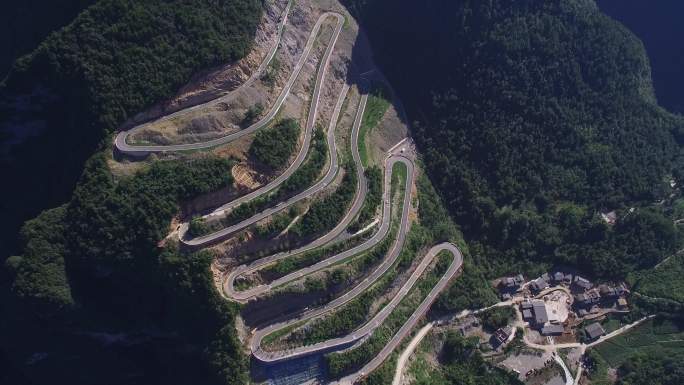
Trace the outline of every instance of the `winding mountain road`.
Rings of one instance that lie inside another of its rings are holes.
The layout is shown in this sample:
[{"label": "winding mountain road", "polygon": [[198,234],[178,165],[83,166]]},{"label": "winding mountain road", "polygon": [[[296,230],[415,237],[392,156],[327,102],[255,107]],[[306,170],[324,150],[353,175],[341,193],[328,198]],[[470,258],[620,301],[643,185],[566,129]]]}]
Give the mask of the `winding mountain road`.
[{"label": "winding mountain road", "polygon": [[[323,60],[326,69],[332,49],[344,24],[344,18],[341,14],[333,12],[326,12],[319,17],[312,30],[303,52],[295,66],[292,73],[275,102],[265,116],[257,122],[242,130],[211,140],[202,142],[166,145],[144,145],[128,144],[127,139],[130,134],[142,129],[145,125],[136,127],[130,130],[120,132],[115,139],[115,146],[121,153],[140,156],[151,153],[184,151],[206,149],[229,143],[254,132],[268,125],[276,116],[298,78],[312,51],[321,26],[327,18],[332,17],[337,20],[337,26]],[[320,92],[320,86],[318,92],[314,92],[311,108],[314,112],[314,118],[318,107]],[[182,110],[172,115],[176,116],[201,107],[218,102],[215,100],[210,102]],[[278,45],[280,40],[282,29],[278,35]],[[282,26],[286,20],[284,16]],[[170,119],[166,117],[161,119]]]},{"label": "winding mountain road", "polygon": [[[261,285],[246,291],[237,291],[234,287],[235,281],[239,276],[251,273],[261,269],[266,266],[283,259],[298,255],[322,246],[333,240],[345,230],[356,216],[363,205],[367,191],[367,182],[364,175],[360,157],[357,147],[353,147],[352,153],[356,168],[358,184],[354,201],[344,218],[328,233],[306,245],[292,251],[274,254],[260,259],[246,265],[239,266],[229,273],[224,281],[224,293],[230,298],[240,302],[244,302],[250,299],[263,294],[272,288],[291,281],[282,277],[278,282],[274,282],[268,285]],[[389,230],[389,215],[382,216],[387,219],[388,224],[381,227],[380,231],[369,241],[360,246],[345,252],[337,260],[352,256],[368,249],[379,242]],[[352,143],[358,143],[358,136],[361,120],[367,99],[367,95],[362,95],[352,130]],[[334,149],[334,132],[333,128],[342,102],[344,98],[340,95],[330,126],[328,134],[328,141]],[[312,188],[285,202],[279,209],[283,209],[296,202],[301,198],[307,197],[316,192],[320,188]],[[336,155],[333,162],[337,162]]]},{"label": "winding mountain road", "polygon": [[244,301],[265,294],[273,288],[279,287],[308,275],[324,269],[348,258],[359,254],[370,249],[382,241],[389,232],[391,221],[390,213],[392,208],[390,197],[392,178],[392,169],[395,163],[403,163],[408,171],[407,175],[399,230],[394,244],[382,264],[360,285],[338,299],[343,298],[345,303],[369,286],[391,266],[399,255],[409,224],[409,215],[411,200],[411,187],[413,183],[413,161],[403,156],[393,155],[387,159],[385,173],[384,189],[383,193],[382,224],[379,231],[372,237],[358,246],[351,248],[315,264],[296,271],[278,279],[267,285],[260,285],[244,291],[237,291],[233,284],[237,276],[245,273],[248,269],[236,269],[228,276],[223,287],[225,295],[229,298],[239,301]]},{"label": "winding mountain road", "polygon": [[[197,104],[166,115],[152,121],[134,127],[129,130],[119,132],[115,140],[115,147],[121,152],[125,154],[139,156],[148,154],[152,152],[163,152],[160,145],[156,148],[151,148],[154,146],[141,146],[128,144],[127,140],[129,136],[150,126],[150,125],[168,121],[172,119],[203,108],[232,100],[240,91],[249,87],[262,75],[275,56],[280,45],[284,28],[287,23],[289,14],[294,0],[289,0],[281,15],[274,42],[259,66],[249,77],[249,78],[238,87],[222,96],[204,103]],[[176,151],[178,150],[169,149],[165,151]]]},{"label": "winding mountain road", "polygon": [[[415,285],[441,251],[448,251],[453,257],[452,263],[435,286],[379,354],[358,371],[340,380],[344,384],[355,382],[379,366],[392,352],[426,313],[439,294],[459,271],[463,263],[461,253],[454,244],[444,243],[434,246],[423,258],[393,298],[368,321],[347,335],[318,343],[282,351],[270,352],[261,349],[263,339],[270,334],[291,326],[333,312],[360,295],[394,267],[404,244],[410,225],[411,195],[415,177],[414,154],[394,146],[385,159],[382,205],[382,211],[377,231],[367,240],[358,245],[312,265],[286,275],[266,284],[241,291],[235,290],[235,279],[242,275],[252,273],[275,262],[324,246],[339,236],[359,213],[365,200],[368,188],[359,151],[359,136],[368,97],[365,93],[360,98],[353,124],[351,137],[352,157],[356,167],[358,184],[354,200],[344,217],[331,231],[308,244],[292,251],[275,254],[233,269],[224,280],[222,289],[229,299],[244,303],[316,272],[323,270],[369,250],[386,239],[392,227],[392,175],[395,165],[401,163],[407,170],[400,216],[395,239],[382,261],[362,280],[355,286],[327,304],[315,309],[307,310],[296,317],[255,330],[250,342],[250,348],[255,359],[264,363],[273,363],[307,355],[329,351],[351,345],[371,335],[391,314]],[[293,163],[271,182],[215,209],[206,218],[223,216],[239,205],[275,190],[298,170],[307,157],[318,112],[321,95],[332,54],[345,22],[344,16],[335,12],[326,12],[320,15],[311,31],[303,50],[286,83],[267,113],[257,122],[242,130],[215,139],[192,143],[165,145],[132,144],[127,141],[130,135],[147,127],[235,97],[237,91],[251,85],[266,69],[277,52],[293,1],[289,1],[283,12],[274,44],[260,65],[238,89],[209,102],[184,109],[156,120],[119,133],[114,142],[116,149],[123,154],[138,156],[157,153],[208,149],[231,142],[265,127],[274,120],[311,55],[322,26],[330,17],[336,22],[335,27],[319,64],[300,149]],[[340,169],[335,137],[337,123],[351,86],[345,84],[341,89],[331,117],[326,136],[329,153],[328,169],[323,177],[309,188],[243,221],[208,235],[192,238],[187,237],[188,223],[183,223],[178,231],[182,243],[192,248],[203,248],[224,240],[252,225],[322,191],[335,179]]]},{"label": "winding mountain road", "polygon": [[305,313],[298,317],[256,331],[251,343],[252,353],[255,358],[263,362],[272,363],[326,351],[349,345],[373,333],[387,318],[409,292],[436,256],[443,250],[451,252],[454,258],[448,270],[398,332],[375,358],[356,373],[344,378],[339,382],[354,381],[368,373],[381,364],[427,311],[439,294],[458,271],[462,264],[462,256],[459,250],[453,244],[444,243],[435,246],[429,251],[408,279],[388,304],[383,307],[380,311],[361,327],[346,335],[314,344],[276,352],[269,352],[261,349],[261,342],[266,335],[335,310],[350,301],[365,290],[382,276],[394,262],[399,253],[393,254],[364,281],[342,296],[322,307]]},{"label": "winding mountain road", "polygon": [[[446,251],[452,254],[453,258],[452,262],[447,270],[425,298],[399,330],[373,359],[356,372],[340,379],[339,383],[343,385],[352,384],[364,377],[380,366],[399,345],[403,339],[409,335],[411,331],[425,314],[441,292],[446,288],[450,281],[458,272],[461,268],[463,263],[463,256],[459,249],[453,243],[443,243],[435,246],[429,251],[421,263],[421,266],[427,259],[427,264],[438,255],[441,251]],[[403,296],[409,291],[407,290],[400,296],[403,300]],[[414,273],[409,281],[415,277],[415,271]],[[406,289],[404,286],[402,290]]]},{"label": "winding mountain road", "polygon": [[[205,218],[225,215],[227,211],[275,189],[283,183],[297,171],[306,158],[309,149],[317,115],[321,90],[324,83],[331,55],[344,23],[344,19],[340,14],[327,13],[336,17],[337,25],[320,64],[305,128],[303,143],[293,163],[281,174],[266,185],[227,203],[205,216]],[[334,179],[339,167],[334,140],[334,127],[345,97],[349,89],[349,85],[344,85],[334,112],[328,132],[328,139],[332,135],[333,139],[332,143],[328,140],[330,158],[330,166],[324,178],[310,188],[279,204],[238,223],[207,235],[192,238],[188,238],[187,233],[189,226],[187,222],[182,224],[179,230],[181,241],[188,246],[194,247],[211,245],[226,239],[235,233],[300,201],[316,193],[324,188]],[[324,20],[322,15],[319,21]],[[311,36],[315,36],[313,31]]]}]

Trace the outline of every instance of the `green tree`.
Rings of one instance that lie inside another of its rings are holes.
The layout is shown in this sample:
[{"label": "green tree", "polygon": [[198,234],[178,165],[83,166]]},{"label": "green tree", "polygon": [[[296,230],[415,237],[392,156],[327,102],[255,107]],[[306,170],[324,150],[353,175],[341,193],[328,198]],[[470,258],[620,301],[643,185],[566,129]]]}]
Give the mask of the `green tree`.
[{"label": "green tree", "polygon": [[204,218],[199,216],[192,218],[189,224],[188,232],[191,237],[196,237],[208,234],[211,231]]},{"label": "green tree", "polygon": [[273,170],[285,168],[289,160],[296,148],[297,142],[301,129],[296,119],[289,118],[280,121],[271,127],[259,130],[256,134],[254,140],[250,146],[249,153],[255,160]]}]

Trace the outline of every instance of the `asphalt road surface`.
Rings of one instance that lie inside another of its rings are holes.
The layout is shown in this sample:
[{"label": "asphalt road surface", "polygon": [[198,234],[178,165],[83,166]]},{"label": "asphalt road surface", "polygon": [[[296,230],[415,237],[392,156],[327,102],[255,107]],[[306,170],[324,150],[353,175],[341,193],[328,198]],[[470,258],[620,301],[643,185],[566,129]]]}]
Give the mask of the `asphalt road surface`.
[{"label": "asphalt road surface", "polygon": [[[304,140],[296,159],[282,174],[266,185],[234,200],[220,207],[206,217],[224,216],[228,210],[274,190],[283,183],[298,170],[304,161],[308,152],[314,128],[321,91],[334,45],[341,31],[344,19],[339,16],[337,26],[326,51],[320,66],[309,111],[305,128]],[[280,211],[324,188],[333,180],[338,168],[336,153],[333,160],[331,159],[330,167],[325,177],[317,184],[303,192],[277,205],[236,224],[222,229],[216,232],[195,238],[188,238],[187,231],[189,227],[188,223],[182,224],[180,230],[180,238],[183,243],[189,246],[207,246],[225,240],[236,232]],[[336,109],[336,115],[331,118],[331,125],[336,121],[340,111]],[[345,85],[341,93],[345,95],[350,87]],[[333,142],[330,150],[331,154],[335,153],[336,149]],[[328,131],[329,136],[334,134],[334,127]]]},{"label": "asphalt road surface", "polygon": [[343,378],[338,382],[341,384],[353,384],[370,373],[382,364],[405,337],[409,335],[411,331],[425,314],[441,292],[446,288],[450,281],[458,272],[462,268],[463,258],[461,252],[453,243],[443,243],[435,246],[429,251],[424,260],[434,258],[442,251],[447,251],[452,254],[453,260],[448,269],[438,282],[409,318],[399,330],[377,355],[369,362],[358,371]]},{"label": "asphalt road surface", "polygon": [[[272,287],[279,286],[274,284],[259,286],[248,291],[236,291],[234,287],[235,280],[242,275],[251,273],[282,259],[291,257],[322,246],[333,240],[346,229],[358,213],[363,205],[367,191],[367,186],[357,145],[352,152],[358,179],[357,192],[350,208],[344,218],[331,231],[310,243],[295,250],[274,254],[260,259],[246,265],[237,266],[224,280],[224,292],[228,297],[240,302],[248,300],[264,293]],[[352,143],[358,143],[358,134],[368,95],[362,95],[352,130]],[[332,149],[330,154],[334,154],[334,127],[339,110],[344,100],[343,92],[338,100],[328,133],[328,142]],[[317,191],[321,188],[312,188],[300,194],[303,198],[311,195],[311,190]],[[297,196],[285,202],[284,206],[288,207]],[[330,163],[337,162],[336,154]],[[335,172],[328,171],[328,175],[334,176]],[[369,243],[364,250],[373,245]],[[326,176],[323,181],[330,177]]]},{"label": "asphalt road surface", "polygon": [[[325,305],[321,307],[307,311],[297,317],[256,330],[252,339],[251,347],[254,357],[263,362],[272,363],[306,355],[344,345],[367,334],[359,333],[358,338],[353,335],[327,341],[314,345],[297,348],[289,351],[267,352],[261,349],[261,341],[267,335],[302,321],[317,317],[341,306],[352,300],[372,285],[389,270],[397,259],[403,246],[409,226],[409,215],[411,203],[411,189],[414,179],[414,165],[412,159],[399,155],[391,155],[386,162],[383,198],[383,219],[389,228],[389,214],[391,207],[390,199],[387,199],[391,185],[391,175],[394,164],[399,163],[405,164],[407,168],[407,173],[401,218],[397,238],[380,265],[375,268],[362,282],[344,294]],[[332,265],[356,253],[349,253],[344,252],[282,278],[291,281]],[[373,329],[379,325],[372,323]]]},{"label": "asphalt road surface", "polygon": [[142,150],[135,145],[131,145],[127,144],[126,140],[128,136],[153,124],[164,122],[202,108],[230,101],[239,93],[239,91],[252,85],[264,72],[272,60],[275,56],[280,45],[283,31],[288,19],[289,13],[294,0],[290,0],[286,6],[281,16],[274,42],[264,59],[259,66],[244,83],[234,90],[229,92],[218,98],[183,109],[156,119],[151,122],[145,123],[125,131],[119,132],[116,138],[115,143],[116,148],[124,154],[135,155],[146,155],[152,152],[160,152],[158,151],[150,151]]},{"label": "asphalt road surface", "polygon": [[[312,50],[322,24],[329,17],[337,18],[337,27],[329,48],[335,44],[340,31],[344,23],[344,17],[338,13],[328,12],[320,16],[311,33],[302,54],[286,84],[269,111],[262,119],[250,126],[237,132],[215,139],[203,142],[167,145],[138,145],[128,144],[126,140],[130,133],[142,128],[139,126],[128,131],[123,131],[118,134],[115,141],[115,146],[121,153],[140,156],[151,153],[162,152],[169,152],[206,149],[231,142],[255,131],[267,125],[274,119],[294,85]],[[318,95],[314,95],[311,109],[316,111],[318,107]],[[190,108],[195,109],[208,104],[208,103]],[[179,111],[179,113],[187,113],[189,109]],[[328,61],[329,57],[323,59],[324,62]],[[216,99],[209,103],[217,103]]]},{"label": "asphalt road surface", "polygon": [[[388,235],[391,225],[391,183],[393,166],[399,162],[407,166],[407,176],[397,236],[383,261],[366,277],[353,288],[325,305],[315,309],[307,310],[295,317],[254,331],[250,344],[253,355],[259,361],[271,363],[344,347],[371,335],[387,318],[414,286],[424,272],[440,251],[449,251],[454,258],[447,271],[405,323],[378,355],[357,372],[340,380],[340,383],[352,383],[365,376],[381,364],[410,332],[462,266],[462,256],[456,245],[445,243],[434,246],[426,255],[392,300],[366,323],[348,335],[314,344],[284,351],[268,352],[261,349],[261,342],[265,336],[292,325],[332,312],[355,298],[370,287],[394,265],[402,249],[410,223],[411,193],[415,175],[413,155],[396,146],[390,151],[385,162],[382,214],[378,231],[363,243],[310,266],[277,279],[270,283],[241,291],[235,291],[234,282],[238,276],[255,271],[275,262],[325,245],[342,233],[360,211],[367,194],[367,183],[358,150],[359,133],[368,96],[362,94],[353,124],[351,141],[358,182],[355,198],[346,215],[333,230],[305,246],[293,251],[276,254],[234,269],[224,282],[223,289],[227,297],[240,302],[244,302],[313,273],[324,269],[370,249],[381,242]],[[306,158],[315,124],[323,85],[333,51],[344,24],[344,16],[334,12],[328,12],[321,15],[312,29],[301,55],[285,85],[266,115],[257,122],[242,130],[216,139],[201,142],[169,145],[137,145],[126,142],[129,135],[154,123],[144,124],[118,134],[114,146],[123,154],[139,156],[155,153],[207,149],[233,141],[267,126],[277,115],[310,56],[322,25],[328,18],[335,18],[336,25],[320,63],[305,127],[303,144],[294,162],[280,175],[271,182],[214,210],[208,217],[222,216],[235,207],[272,191],[294,174]],[[339,94],[327,133],[327,141],[330,151],[329,167],[324,177],[308,189],[239,223],[208,235],[190,239],[186,237],[188,224],[184,223],[180,230],[180,239],[188,246],[201,248],[226,239],[245,228],[323,190],[334,180],[340,168],[335,139],[337,121],[350,87],[345,84]],[[236,90],[212,101],[194,106],[168,115],[157,120],[163,121],[234,98],[238,90],[250,86],[266,69],[277,51],[292,3],[290,0],[283,12],[274,44],[260,65],[245,83]]]},{"label": "asphalt road surface", "polygon": [[[361,369],[355,373],[340,380],[340,383],[353,383],[379,366],[408,334],[415,325],[427,311],[436,298],[460,269],[462,265],[462,255],[456,246],[450,243],[443,243],[433,247],[425,256],[417,267],[392,300],[364,325],[345,336],[310,345],[282,351],[272,352],[263,351],[260,346],[261,342],[266,335],[289,326],[321,315],[329,312],[349,301],[350,299],[341,303],[332,302],[318,310],[256,332],[251,343],[253,356],[262,362],[273,363],[303,356],[331,350],[349,345],[370,335],[381,325],[409,292],[437,255],[442,251],[449,251],[453,256],[453,260],[448,269],[426,297],[405,323],[378,355]],[[374,283],[382,274],[373,280]]]},{"label": "asphalt road surface", "polygon": [[[339,262],[368,250],[382,241],[389,232],[391,224],[391,177],[392,167],[395,163],[400,162],[405,164],[411,174],[413,170],[413,164],[411,160],[405,157],[396,155],[389,158],[385,172],[382,221],[379,229],[371,238],[361,244],[314,264],[279,278],[267,285],[260,285],[244,291],[236,291],[234,287],[235,278],[247,271],[238,269],[229,275],[224,285],[224,292],[227,297],[240,301],[244,301],[264,294],[274,288],[279,287],[303,277],[331,266]],[[410,203],[410,195],[411,185],[407,183],[405,196],[400,228],[404,229],[408,227],[408,215]],[[402,243],[405,235],[400,230],[398,237]],[[406,179],[412,181],[410,177]]]}]

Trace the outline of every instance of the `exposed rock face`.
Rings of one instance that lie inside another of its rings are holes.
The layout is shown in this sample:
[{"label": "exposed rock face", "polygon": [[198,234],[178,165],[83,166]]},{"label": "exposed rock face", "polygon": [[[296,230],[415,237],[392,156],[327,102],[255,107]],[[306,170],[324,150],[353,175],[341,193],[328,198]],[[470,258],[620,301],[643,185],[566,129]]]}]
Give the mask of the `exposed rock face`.
[{"label": "exposed rock face", "polygon": [[182,87],[174,98],[160,103],[136,116],[124,126],[130,126],[145,121],[151,120],[187,107],[205,102],[215,98],[224,93],[234,90],[241,84],[245,82],[262,61],[272,45],[275,36],[280,15],[288,0],[277,0],[273,2],[264,2],[264,10],[261,22],[257,30],[254,43],[254,47],[250,53],[241,60],[199,73],[186,85]]}]

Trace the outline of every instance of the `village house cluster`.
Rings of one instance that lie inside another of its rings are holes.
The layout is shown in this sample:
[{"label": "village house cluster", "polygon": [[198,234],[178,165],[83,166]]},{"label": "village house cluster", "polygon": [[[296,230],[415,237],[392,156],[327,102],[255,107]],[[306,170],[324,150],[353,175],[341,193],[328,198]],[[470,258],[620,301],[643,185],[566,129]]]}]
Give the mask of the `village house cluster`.
[{"label": "village house cluster", "polygon": [[600,323],[591,321],[599,319],[605,314],[617,311],[626,311],[628,306],[627,299],[629,291],[624,283],[613,285],[604,284],[596,285],[586,278],[580,275],[562,271],[557,271],[551,274],[546,273],[527,282],[521,274],[504,278],[499,281],[499,288],[503,300],[511,300],[519,305],[519,309],[523,319],[531,329],[538,331],[541,336],[559,336],[569,332],[567,330],[584,323],[584,336],[591,340],[598,338],[605,333]]}]

